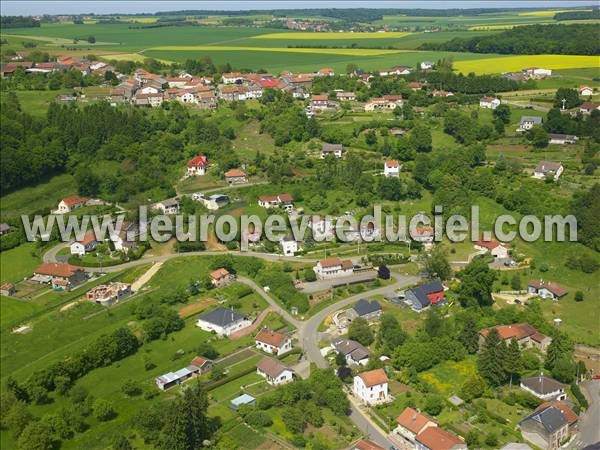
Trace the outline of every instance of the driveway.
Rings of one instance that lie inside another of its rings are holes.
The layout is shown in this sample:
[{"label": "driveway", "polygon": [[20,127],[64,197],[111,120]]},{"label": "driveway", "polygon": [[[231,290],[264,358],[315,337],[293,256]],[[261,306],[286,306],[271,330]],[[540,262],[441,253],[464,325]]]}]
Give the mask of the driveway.
[{"label": "driveway", "polygon": [[578,432],[573,442],[576,448],[583,448],[590,445],[600,443],[600,380],[586,380],[579,385],[583,393],[588,400],[589,406],[585,413],[581,415],[579,421]]}]

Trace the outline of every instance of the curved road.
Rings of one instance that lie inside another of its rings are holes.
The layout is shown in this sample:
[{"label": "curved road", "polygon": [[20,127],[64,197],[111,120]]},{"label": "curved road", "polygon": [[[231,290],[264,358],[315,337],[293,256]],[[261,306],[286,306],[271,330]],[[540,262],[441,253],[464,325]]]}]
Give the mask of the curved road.
[{"label": "curved road", "polygon": [[[319,346],[320,338],[318,327],[330,314],[364,297],[387,293],[417,283],[421,278],[414,276],[404,276],[392,272],[395,282],[389,285],[363,292],[343,299],[323,309],[304,322],[294,317],[252,280],[245,277],[239,276],[238,281],[247,285],[256,291],[275,311],[296,328],[299,344],[304,351],[308,360],[315,363],[318,368],[328,368],[328,363],[321,353]],[[270,261],[311,262],[316,262],[316,259],[300,258],[271,254],[235,251],[223,252],[200,251],[142,258],[137,260],[117,265],[102,268],[102,272],[114,272],[148,263],[161,262],[180,257],[229,254],[248,257],[253,256]],[[370,439],[387,449],[394,445],[388,439],[384,431],[375,424],[366,413],[357,407],[351,400],[350,417],[356,426]],[[49,250],[43,257],[44,262],[58,262],[57,253],[70,244],[63,243]],[[100,268],[84,268],[89,272],[97,272]]]}]

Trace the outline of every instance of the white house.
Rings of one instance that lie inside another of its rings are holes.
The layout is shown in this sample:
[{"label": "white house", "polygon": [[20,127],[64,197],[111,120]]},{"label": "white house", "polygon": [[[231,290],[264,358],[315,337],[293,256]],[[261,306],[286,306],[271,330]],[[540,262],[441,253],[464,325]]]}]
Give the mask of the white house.
[{"label": "white house", "polygon": [[522,116],[520,119],[520,123],[518,128],[517,129],[518,132],[521,132],[531,130],[534,126],[538,126],[542,125],[543,120],[542,117],[536,116]]},{"label": "white house", "polygon": [[548,133],[549,141],[550,144],[564,145],[567,144],[575,144],[579,139],[577,136],[573,135],[554,133]]},{"label": "white house", "polygon": [[508,258],[508,248],[501,243],[495,241],[491,241],[479,240],[474,243],[474,247],[478,250],[481,250],[489,253],[496,258]]},{"label": "white house", "polygon": [[193,193],[192,196],[192,200],[197,201],[204,205],[208,210],[217,210],[222,207],[227,205],[229,202],[229,198],[227,195],[219,194],[215,194],[208,196],[202,193]]},{"label": "white house", "polygon": [[367,364],[369,360],[370,354],[369,350],[361,344],[353,340],[341,338],[333,341],[332,346],[335,352],[344,356],[348,365],[361,365],[363,366]]},{"label": "white house", "polygon": [[256,335],[255,340],[256,348],[270,354],[277,355],[281,355],[292,350],[292,340],[288,335],[264,328]]},{"label": "white house", "polygon": [[75,255],[84,256],[84,254],[91,251],[95,249],[98,243],[94,231],[86,233],[83,239],[73,242],[70,246],[70,254]]},{"label": "white house", "polygon": [[344,149],[342,144],[323,144],[321,152],[321,158],[325,158],[326,156],[331,155],[335,156],[337,158],[341,158],[343,154]]},{"label": "white house", "polygon": [[434,65],[434,63],[429,61],[424,61],[420,63],[420,69],[423,70],[428,70],[433,69]]},{"label": "white house", "polygon": [[251,325],[251,321],[247,319],[246,315],[242,314],[230,309],[220,307],[212,311],[204,314],[199,317],[196,323],[197,326],[206,331],[215,333],[222,336],[228,336],[235,332],[243,329]]},{"label": "white house", "polygon": [[242,83],[243,79],[243,77],[241,73],[235,72],[231,72],[233,73],[224,73],[222,76],[222,80],[224,84],[237,84]]},{"label": "white house", "polygon": [[521,379],[520,388],[545,401],[564,400],[567,398],[567,394],[565,393],[563,384],[552,378],[539,374],[541,375]]},{"label": "white house", "polygon": [[292,237],[294,236],[287,236],[283,237],[280,242],[281,247],[282,249],[282,253],[286,256],[295,256],[295,254],[298,250],[298,242]]},{"label": "white house", "polygon": [[71,195],[64,198],[59,202],[57,210],[54,212],[57,214],[63,214],[68,213],[75,209],[85,206],[86,202],[87,202],[87,198],[80,197],[76,195]]},{"label": "white house", "polygon": [[265,378],[268,384],[277,386],[283,384],[293,381],[294,373],[291,369],[284,365],[277,359],[270,357],[264,357],[257,365],[257,373],[264,378]]},{"label": "white house", "polygon": [[336,257],[332,258],[328,258],[320,260],[313,269],[319,279],[328,279],[352,275],[353,271],[353,263],[349,260],[342,260],[339,258]]},{"label": "white house", "polygon": [[384,403],[391,400],[388,391],[388,377],[383,369],[377,369],[360,373],[354,377],[353,388],[353,394],[365,404],[370,406]]},{"label": "white house", "polygon": [[394,160],[389,160],[384,163],[384,176],[387,177],[399,177],[401,167],[398,161]]},{"label": "white house", "polygon": [[547,299],[557,300],[563,297],[568,293],[567,289],[557,283],[547,281],[539,280],[530,280],[528,283],[528,293],[531,294],[537,295],[542,298]]},{"label": "white house", "polygon": [[479,104],[480,107],[486,109],[491,109],[493,110],[497,108],[501,103],[499,99],[494,97],[487,97],[487,96],[481,98]]},{"label": "white house", "polygon": [[206,155],[198,155],[193,158],[187,163],[187,176],[200,176],[205,175],[208,165],[208,161]]},{"label": "white house", "polygon": [[544,179],[548,176],[552,176],[555,181],[559,179],[564,170],[563,164],[553,162],[541,161],[534,170],[533,177],[537,179]]},{"label": "white house", "polygon": [[267,195],[259,196],[258,201],[258,205],[264,208],[269,208],[282,207],[289,210],[293,209],[293,196],[287,193],[282,194],[274,195]]},{"label": "white house", "polygon": [[579,89],[579,95],[582,96],[588,96],[593,95],[593,90],[591,87],[582,85]]},{"label": "white house", "polygon": [[180,210],[180,206],[178,200],[175,198],[171,199],[168,199],[157,203],[153,205],[153,209],[161,211],[162,214],[168,215],[179,214]]},{"label": "white house", "polygon": [[156,87],[154,86],[146,86],[142,88],[138,91],[142,94],[157,94],[162,91]]},{"label": "white house", "polygon": [[395,435],[399,437],[409,447],[415,445],[416,436],[418,435],[426,429],[430,427],[437,427],[437,423],[425,415],[410,407],[406,407],[398,417],[396,418],[397,426],[393,431]]}]

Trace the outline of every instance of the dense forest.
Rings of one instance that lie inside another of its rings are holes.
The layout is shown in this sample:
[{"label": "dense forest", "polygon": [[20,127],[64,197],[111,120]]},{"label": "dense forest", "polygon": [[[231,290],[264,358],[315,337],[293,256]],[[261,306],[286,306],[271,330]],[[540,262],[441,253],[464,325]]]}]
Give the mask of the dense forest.
[{"label": "dense forest", "polygon": [[595,8],[590,11],[576,11],[560,12],[554,15],[554,20],[558,21],[573,20],[581,20],[600,19],[600,9]]},{"label": "dense forest", "polygon": [[567,25],[559,24],[557,25],[537,25],[517,27],[491,36],[480,36],[468,39],[462,38],[455,38],[445,43],[424,43],[419,49],[426,50],[464,52],[511,54],[556,54],[579,55],[600,55],[600,28],[594,24],[583,24]]},{"label": "dense forest", "polygon": [[0,17],[0,28],[21,28],[40,27],[40,21],[28,16],[4,16],[4,15]]}]

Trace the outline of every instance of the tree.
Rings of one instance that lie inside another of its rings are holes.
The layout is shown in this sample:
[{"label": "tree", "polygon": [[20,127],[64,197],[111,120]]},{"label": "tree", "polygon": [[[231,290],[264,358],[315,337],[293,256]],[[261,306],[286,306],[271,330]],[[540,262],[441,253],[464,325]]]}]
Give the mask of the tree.
[{"label": "tree", "polygon": [[207,342],[202,342],[197,348],[196,350],[197,354],[206,358],[213,360],[219,357],[219,352],[215,349],[213,345]]},{"label": "tree", "polygon": [[486,336],[477,360],[477,366],[480,374],[491,386],[499,386],[507,380],[506,366],[505,362],[506,356],[506,345],[496,330],[491,328]]},{"label": "tree", "polygon": [[32,422],[25,427],[18,440],[18,447],[23,450],[50,450],[54,448],[54,441],[52,437],[52,430],[50,426],[44,422],[38,421],[40,422]]},{"label": "tree", "polygon": [[511,288],[515,291],[520,291],[521,289],[521,279],[518,273],[515,273],[511,279]]},{"label": "tree", "polygon": [[312,268],[311,267],[304,269],[304,280],[307,282],[313,282],[317,280],[316,274]]},{"label": "tree", "polygon": [[374,337],[372,332],[367,321],[361,317],[356,317],[351,323],[348,329],[348,338],[356,341],[366,346],[370,345],[374,341]]},{"label": "tree", "polygon": [[98,399],[94,401],[92,408],[94,417],[101,421],[106,421],[110,420],[116,416],[116,413],[113,406],[111,402],[103,399]]},{"label": "tree", "polygon": [[411,147],[417,152],[430,152],[432,149],[432,137],[431,133],[430,128],[422,124],[417,124],[411,132],[409,140]]},{"label": "tree", "polygon": [[427,413],[431,415],[436,416],[442,411],[442,405],[443,399],[438,396],[431,395],[426,398],[425,402],[424,409]]},{"label": "tree", "polygon": [[479,333],[477,321],[475,317],[471,314],[467,314],[463,321],[463,326],[461,331],[458,336],[458,339],[464,347],[469,354],[475,354],[479,348]]},{"label": "tree", "polygon": [[584,295],[582,291],[576,291],[574,297],[574,298],[576,302],[580,302],[584,300]]},{"label": "tree", "polygon": [[441,315],[437,309],[429,309],[424,324],[424,328],[427,334],[432,338],[441,337],[445,332],[445,323]]},{"label": "tree", "polygon": [[428,273],[429,278],[439,278],[443,281],[448,279],[452,275],[452,270],[447,257],[447,251],[443,248],[439,246],[434,246],[430,252],[423,257],[424,270]]},{"label": "tree", "polygon": [[545,129],[539,126],[535,126],[528,132],[528,137],[534,147],[539,149],[547,147],[549,142],[549,138],[548,134]]},{"label": "tree", "polygon": [[490,306],[494,303],[491,295],[493,283],[496,278],[495,272],[491,270],[483,258],[476,258],[468,264],[458,275],[461,280],[461,282],[457,291],[458,299],[463,307],[476,306]]},{"label": "tree", "polygon": [[582,102],[576,89],[566,88],[558,88],[555,94],[554,106],[562,109],[563,105],[563,100],[565,100],[564,105],[565,109],[570,109],[575,107],[581,104]]},{"label": "tree", "polygon": [[557,380],[563,383],[570,383],[574,381],[576,374],[576,367],[572,360],[570,356],[565,354],[558,359],[554,365],[551,372],[553,377]]},{"label": "tree", "polygon": [[506,104],[501,104],[497,106],[497,107],[493,112],[493,116],[498,119],[504,124],[509,124],[510,122],[511,112],[510,107]]},{"label": "tree", "polygon": [[382,264],[378,266],[378,277],[385,280],[390,279],[390,271],[388,267],[386,265]]},{"label": "tree", "polygon": [[557,362],[561,359],[566,356],[570,358],[574,349],[573,343],[567,335],[559,332],[553,338],[546,351],[546,357],[544,365],[547,370],[552,370]]},{"label": "tree", "polygon": [[520,348],[517,340],[513,338],[510,342],[507,348],[505,356],[505,370],[510,378],[511,382],[515,379],[519,377],[519,374],[523,367]]},{"label": "tree", "polygon": [[389,312],[382,313],[380,320],[380,325],[377,336],[377,348],[381,349],[383,353],[390,355],[394,350],[402,345],[406,340],[408,336],[401,326],[401,325],[393,313]]},{"label": "tree", "polygon": [[305,423],[302,411],[295,407],[286,407],[283,411],[281,416],[286,427],[290,432],[295,434],[304,432]]},{"label": "tree", "polygon": [[211,429],[206,415],[206,411],[208,406],[208,399],[205,391],[198,385],[186,388],[182,397],[172,402],[167,413],[164,426],[161,434],[160,447],[165,450],[191,450],[203,447],[203,441],[209,439],[211,435]]},{"label": "tree", "polygon": [[91,44],[93,44],[97,41],[96,40],[94,36],[90,36],[87,38],[87,42]]},{"label": "tree", "polygon": [[475,374],[468,378],[464,383],[461,388],[460,395],[462,399],[468,402],[481,397],[485,391],[487,387],[486,381],[480,376]]}]

